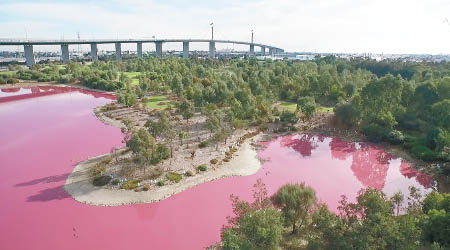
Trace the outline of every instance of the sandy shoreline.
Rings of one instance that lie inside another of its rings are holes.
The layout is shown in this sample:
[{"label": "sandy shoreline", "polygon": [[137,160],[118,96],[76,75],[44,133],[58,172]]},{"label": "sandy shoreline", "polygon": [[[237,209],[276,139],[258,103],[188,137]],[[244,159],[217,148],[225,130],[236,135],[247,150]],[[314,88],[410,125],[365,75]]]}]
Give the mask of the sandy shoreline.
[{"label": "sandy shoreline", "polygon": [[76,200],[82,203],[99,206],[118,206],[132,204],[150,203],[159,201],[197,185],[224,177],[252,175],[258,171],[261,166],[261,162],[251,141],[257,141],[262,135],[257,135],[252,139],[246,140],[241,146],[231,161],[224,164],[218,168],[199,173],[191,177],[185,177],[178,183],[162,186],[163,187],[152,188],[148,191],[135,192],[134,190],[114,189],[94,186],[88,172],[89,167],[108,156],[108,154],[92,158],[78,164],[76,166],[68,177],[64,186],[64,190]]}]

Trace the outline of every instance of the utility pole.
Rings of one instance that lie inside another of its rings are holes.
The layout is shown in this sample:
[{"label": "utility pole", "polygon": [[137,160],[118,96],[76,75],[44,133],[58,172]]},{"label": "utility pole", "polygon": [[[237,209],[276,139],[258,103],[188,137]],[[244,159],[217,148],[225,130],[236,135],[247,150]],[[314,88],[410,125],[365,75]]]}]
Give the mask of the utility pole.
[{"label": "utility pole", "polygon": [[211,29],[211,40],[214,40],[214,25],[213,27],[214,23],[212,22],[210,23]]},{"label": "utility pole", "polygon": [[[78,57],[81,53],[81,46],[82,45],[78,44]],[[78,31],[77,36],[79,43],[80,41],[80,34]]]}]

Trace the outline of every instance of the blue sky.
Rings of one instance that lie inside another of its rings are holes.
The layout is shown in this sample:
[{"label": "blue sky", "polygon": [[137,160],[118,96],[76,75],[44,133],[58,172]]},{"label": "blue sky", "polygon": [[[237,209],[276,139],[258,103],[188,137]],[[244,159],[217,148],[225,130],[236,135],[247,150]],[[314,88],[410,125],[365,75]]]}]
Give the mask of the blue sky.
[{"label": "blue sky", "polygon": [[208,38],[210,34],[209,22],[215,22],[215,38],[250,41],[250,30],[255,29],[255,41],[278,46],[290,51],[347,52],[398,53],[443,53],[450,54],[450,25],[443,22],[445,18],[450,19],[450,0],[444,0],[257,0],[249,0],[245,1],[229,0],[210,1],[206,0],[191,1],[177,0],[96,0],[59,0],[0,0],[0,38],[43,38],[62,39],[76,38],[79,31],[81,38],[134,38],[155,36],[161,38]]}]

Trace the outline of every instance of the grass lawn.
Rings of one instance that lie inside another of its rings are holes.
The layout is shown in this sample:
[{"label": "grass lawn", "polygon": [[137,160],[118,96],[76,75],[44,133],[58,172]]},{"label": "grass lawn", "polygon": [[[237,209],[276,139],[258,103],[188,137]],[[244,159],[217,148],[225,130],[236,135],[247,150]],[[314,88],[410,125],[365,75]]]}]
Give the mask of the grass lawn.
[{"label": "grass lawn", "polygon": [[123,72],[123,73],[131,78],[138,78],[138,76],[142,73],[140,72]]},{"label": "grass lawn", "polygon": [[15,75],[16,71],[0,71],[0,75]]},{"label": "grass lawn", "polygon": [[[282,110],[286,110],[291,112],[295,112],[296,110],[297,105],[296,103],[288,102],[281,102],[279,105],[280,109]],[[330,113],[334,112],[334,108],[332,107],[324,107],[320,106],[317,108],[317,112],[326,113]]]},{"label": "grass lawn", "polygon": [[318,112],[326,113],[330,113],[334,112],[334,108],[332,106],[331,108],[325,107],[319,107],[318,110]]},{"label": "grass lawn", "polygon": [[[148,97],[148,101],[146,104],[148,108],[163,110],[170,106],[172,108],[176,107],[175,106],[171,101],[167,99],[167,96],[153,96],[149,98]],[[163,103],[163,105],[160,104]]]},{"label": "grass lawn", "polygon": [[141,73],[142,72],[122,72],[126,75],[132,79],[132,85],[137,85],[139,84],[139,80],[138,78]]},{"label": "grass lawn", "polygon": [[279,106],[282,110],[286,110],[291,112],[295,112],[296,110],[297,105],[296,103],[286,102],[281,102]]}]

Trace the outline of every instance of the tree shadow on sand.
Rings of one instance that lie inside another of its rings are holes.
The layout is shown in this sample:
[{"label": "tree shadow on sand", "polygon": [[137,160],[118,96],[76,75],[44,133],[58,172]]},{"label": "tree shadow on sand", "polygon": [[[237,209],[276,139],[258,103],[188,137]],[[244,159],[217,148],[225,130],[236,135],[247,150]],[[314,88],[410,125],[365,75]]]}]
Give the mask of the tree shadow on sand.
[{"label": "tree shadow on sand", "polygon": [[71,197],[63,190],[63,184],[58,186],[46,189],[40,190],[39,193],[28,197],[26,202],[45,202],[55,200],[61,200]]},{"label": "tree shadow on sand", "polygon": [[[39,190],[37,194],[32,195],[27,198],[27,202],[45,202],[55,200],[62,200],[68,198],[72,198],[72,196],[65,191],[64,187],[70,190],[75,190],[76,195],[84,195],[89,193],[94,190],[92,188],[86,189],[80,188],[80,184],[85,184],[87,180],[81,180],[83,181],[73,182],[69,184],[64,184],[52,187]],[[23,186],[32,185],[40,183],[48,183],[61,181],[65,181],[70,174],[63,174],[34,180],[24,183],[17,184],[16,186]],[[84,169],[71,174],[75,178],[81,175],[85,176],[88,169]]]},{"label": "tree shadow on sand", "polygon": [[46,177],[32,180],[14,185],[16,187],[21,187],[34,185],[39,184],[52,183],[56,182],[65,181],[67,178],[69,174],[70,173],[68,173],[64,174],[51,176]]}]

